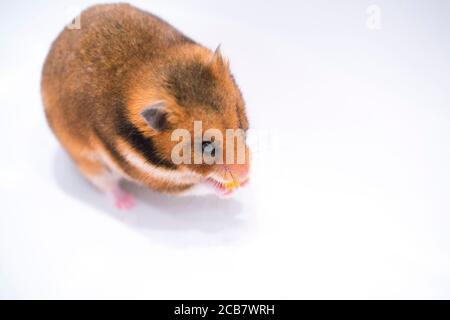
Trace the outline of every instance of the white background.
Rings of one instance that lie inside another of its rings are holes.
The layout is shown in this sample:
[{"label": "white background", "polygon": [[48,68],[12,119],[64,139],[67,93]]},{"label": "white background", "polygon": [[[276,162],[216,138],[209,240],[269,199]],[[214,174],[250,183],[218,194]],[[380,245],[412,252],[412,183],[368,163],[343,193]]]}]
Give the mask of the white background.
[{"label": "white background", "polygon": [[[450,61],[450,3],[446,1],[135,1],[136,5],[159,15],[196,40],[211,48],[221,43],[244,94],[252,127],[259,132],[251,185],[232,199],[169,197],[138,189],[138,206],[129,213],[119,212],[80,176],[47,127],[39,92],[40,70],[51,42],[71,17],[92,2],[40,1],[2,1],[0,7],[0,298],[402,298],[450,298]],[[367,28],[367,6],[377,4],[381,9],[381,31]]]}]

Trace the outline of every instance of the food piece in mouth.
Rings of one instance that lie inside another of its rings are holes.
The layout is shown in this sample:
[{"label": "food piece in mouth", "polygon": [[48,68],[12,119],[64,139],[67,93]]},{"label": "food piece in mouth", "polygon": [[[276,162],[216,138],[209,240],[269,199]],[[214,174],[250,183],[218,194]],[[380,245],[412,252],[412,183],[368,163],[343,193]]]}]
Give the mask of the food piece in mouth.
[{"label": "food piece in mouth", "polygon": [[223,183],[224,187],[228,190],[232,190],[240,186],[240,185],[239,181],[235,180],[231,181]]}]

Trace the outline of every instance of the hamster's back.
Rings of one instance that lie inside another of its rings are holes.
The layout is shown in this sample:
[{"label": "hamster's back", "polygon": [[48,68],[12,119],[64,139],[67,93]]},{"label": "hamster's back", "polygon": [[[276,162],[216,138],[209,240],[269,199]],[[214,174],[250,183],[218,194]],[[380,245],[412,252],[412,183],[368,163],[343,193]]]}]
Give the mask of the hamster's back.
[{"label": "hamster's back", "polygon": [[157,63],[159,57],[164,56],[164,52],[171,46],[192,41],[160,18],[126,4],[95,5],[80,14],[80,29],[71,29],[65,28],[54,42],[44,65],[41,86],[46,115],[50,125],[60,140],[76,140],[81,143],[86,143],[94,126],[108,127],[108,122],[114,121],[115,108],[123,107],[123,94],[133,73],[138,71],[141,65],[153,62]]}]

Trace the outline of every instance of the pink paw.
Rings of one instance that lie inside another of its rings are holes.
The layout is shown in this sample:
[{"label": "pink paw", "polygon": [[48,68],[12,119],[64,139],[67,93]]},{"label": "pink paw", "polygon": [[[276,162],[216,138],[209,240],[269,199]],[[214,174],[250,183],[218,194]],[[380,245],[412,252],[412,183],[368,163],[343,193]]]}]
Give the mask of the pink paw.
[{"label": "pink paw", "polygon": [[133,195],[121,189],[112,192],[116,208],[120,209],[121,210],[128,210],[134,207],[134,199]]}]

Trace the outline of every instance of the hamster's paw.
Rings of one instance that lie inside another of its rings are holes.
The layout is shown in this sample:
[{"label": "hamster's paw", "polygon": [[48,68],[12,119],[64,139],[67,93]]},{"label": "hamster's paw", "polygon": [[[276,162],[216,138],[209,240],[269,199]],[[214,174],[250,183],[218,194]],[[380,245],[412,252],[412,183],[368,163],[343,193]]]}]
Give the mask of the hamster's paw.
[{"label": "hamster's paw", "polygon": [[116,207],[120,210],[125,210],[123,211],[129,210],[133,208],[135,203],[134,196],[130,193],[127,192],[120,188],[118,188],[112,192],[112,196]]}]

